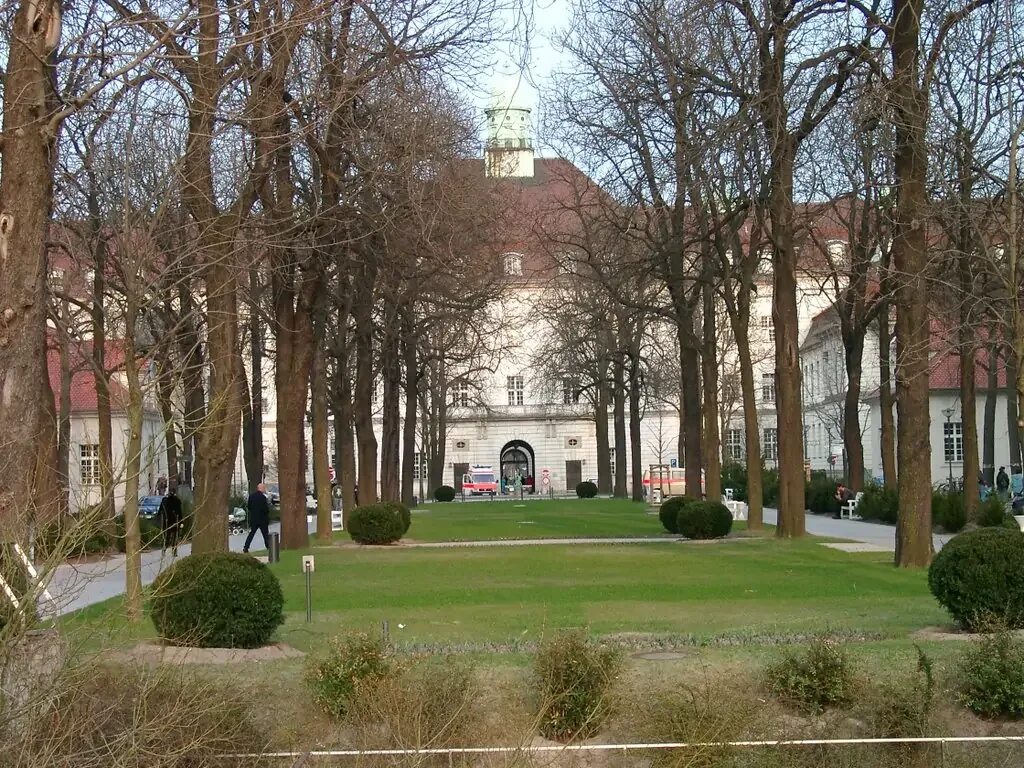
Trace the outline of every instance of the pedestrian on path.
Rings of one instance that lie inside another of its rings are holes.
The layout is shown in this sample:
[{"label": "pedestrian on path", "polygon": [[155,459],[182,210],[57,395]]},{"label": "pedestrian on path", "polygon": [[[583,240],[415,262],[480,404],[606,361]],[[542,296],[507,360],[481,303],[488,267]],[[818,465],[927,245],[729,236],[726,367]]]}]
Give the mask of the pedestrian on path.
[{"label": "pedestrian on path", "polygon": [[840,507],[840,511],[833,515],[833,519],[841,519],[841,511],[849,502],[853,501],[855,497],[852,491],[843,484],[841,482],[837,487],[835,497],[839,503]]},{"label": "pedestrian on path", "polygon": [[269,527],[270,505],[265,493],[266,489],[265,484],[260,483],[249,496],[247,502],[250,529],[243,547],[243,553],[247,553],[257,530],[261,532],[265,547],[269,551]]},{"label": "pedestrian on path", "polygon": [[996,489],[1000,498],[1005,500],[1007,498],[1010,485],[1010,480],[1005,471],[1005,467],[1000,466],[996,479]]},{"label": "pedestrian on path", "polygon": [[181,502],[176,493],[176,489],[172,487],[160,503],[159,513],[163,536],[163,549],[171,549],[173,557],[177,557],[177,550],[182,522],[182,507]]}]

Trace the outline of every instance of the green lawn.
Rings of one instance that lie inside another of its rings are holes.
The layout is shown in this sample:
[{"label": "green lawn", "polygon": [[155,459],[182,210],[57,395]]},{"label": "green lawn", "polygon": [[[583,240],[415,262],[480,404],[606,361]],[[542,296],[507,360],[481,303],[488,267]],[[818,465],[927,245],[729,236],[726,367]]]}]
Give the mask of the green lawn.
[{"label": "green lawn", "polygon": [[536,538],[563,538],[652,537],[666,535],[656,514],[648,514],[646,505],[622,499],[556,500],[528,499],[522,501],[509,499],[501,501],[434,503],[422,505],[413,510],[413,524],[406,538],[426,542],[449,541],[527,539]]}]

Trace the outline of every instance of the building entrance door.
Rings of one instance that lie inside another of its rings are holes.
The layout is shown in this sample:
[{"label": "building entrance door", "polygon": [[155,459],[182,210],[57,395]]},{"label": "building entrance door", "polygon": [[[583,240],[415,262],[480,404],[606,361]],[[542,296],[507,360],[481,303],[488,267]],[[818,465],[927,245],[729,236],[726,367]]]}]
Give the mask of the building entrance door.
[{"label": "building entrance door", "polygon": [[568,460],[565,462],[566,470],[566,489],[570,491],[575,491],[576,487],[582,480],[582,468],[580,460]]},{"label": "building entrance door", "polygon": [[457,494],[461,493],[463,485],[463,476],[468,473],[469,465],[468,463],[453,463],[454,481],[453,486]]}]

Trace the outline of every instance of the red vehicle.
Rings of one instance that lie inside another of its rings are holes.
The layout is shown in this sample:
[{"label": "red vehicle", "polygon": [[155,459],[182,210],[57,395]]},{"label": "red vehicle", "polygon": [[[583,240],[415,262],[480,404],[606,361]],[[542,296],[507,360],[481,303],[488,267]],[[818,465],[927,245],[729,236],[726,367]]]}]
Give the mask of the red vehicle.
[{"label": "red vehicle", "polygon": [[463,493],[474,495],[486,495],[495,496],[498,491],[498,482],[493,467],[484,465],[474,465],[469,467],[469,472],[463,475],[462,488]]}]

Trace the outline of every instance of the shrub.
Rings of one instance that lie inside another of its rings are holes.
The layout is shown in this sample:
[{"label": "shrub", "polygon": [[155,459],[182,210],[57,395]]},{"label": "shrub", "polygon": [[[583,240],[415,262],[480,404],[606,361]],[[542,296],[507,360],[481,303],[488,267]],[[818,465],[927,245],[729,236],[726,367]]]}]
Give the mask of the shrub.
[{"label": "shrub", "polygon": [[872,483],[865,487],[862,498],[857,507],[857,513],[865,520],[872,520],[892,524],[896,524],[898,517],[898,496],[895,489],[888,489],[884,486]]},{"label": "shrub", "polygon": [[[478,703],[481,693],[471,666],[464,662],[443,658],[428,660],[391,674],[371,676],[357,679],[345,711],[345,721],[358,747],[364,749],[395,749],[454,748],[478,745],[480,721]],[[450,756],[440,755],[432,759],[428,756],[416,757],[416,765],[448,766]]]},{"label": "shrub", "polygon": [[567,631],[544,639],[536,654],[533,672],[534,684],[539,706],[539,727],[541,735],[549,739],[567,741],[577,738],[584,739],[596,734],[611,710],[609,698],[610,690],[620,668],[620,655],[613,649],[593,644],[582,631]]},{"label": "shrub", "polygon": [[[153,520],[146,518],[139,518],[142,551],[160,547],[163,536],[162,528]],[[117,550],[123,554],[126,550],[126,537],[125,520],[122,514],[115,518],[116,535],[114,541]]]},{"label": "shrub", "polygon": [[311,657],[306,666],[305,679],[313,694],[314,703],[333,717],[340,718],[346,711],[359,681],[386,677],[394,672],[394,665],[388,648],[383,640],[360,632],[331,638],[326,653],[318,657]]},{"label": "shrub", "polygon": [[399,540],[403,535],[405,527],[404,522],[398,510],[387,504],[375,504],[356,507],[351,514],[348,521],[348,533],[353,540],[360,544],[373,545],[389,544]]},{"label": "shrub", "polygon": [[1024,536],[1021,532],[998,528],[983,528],[955,536],[938,552],[929,569],[928,581],[932,594],[963,627],[973,630],[996,618],[1012,628],[1024,627]]},{"label": "shrub", "polygon": [[584,499],[588,499],[596,497],[598,490],[596,484],[590,481],[583,481],[577,484],[575,491],[578,498]]},{"label": "shrub", "polygon": [[439,502],[450,502],[454,500],[456,496],[456,492],[454,488],[446,485],[442,485],[435,490],[433,495],[435,500]]},{"label": "shrub", "polygon": [[1024,626],[1024,537],[1020,530],[1001,528],[979,528],[952,538],[936,555],[928,572],[928,585],[935,597],[957,622],[967,629],[976,630],[995,620],[1015,629]]},{"label": "shrub", "polygon": [[678,517],[681,510],[685,507],[695,502],[697,500],[688,496],[671,497],[663,502],[659,510],[659,518],[664,528],[670,533],[679,534]]},{"label": "shrub", "polygon": [[711,539],[724,537],[730,532],[733,521],[732,515],[728,508],[720,502],[714,501],[698,501],[682,507],[679,511],[677,521],[678,532],[689,539]]},{"label": "shrub", "polygon": [[726,462],[722,465],[721,478],[721,486],[724,492],[726,488],[733,488],[733,498],[738,501],[747,501],[747,475],[746,468],[743,464],[736,462]]},{"label": "shrub", "polygon": [[841,506],[836,496],[837,483],[822,472],[813,472],[810,481],[806,487],[806,495],[807,509],[816,514],[838,515]]},{"label": "shrub", "polygon": [[381,505],[388,508],[397,516],[401,523],[401,535],[405,535],[411,526],[411,510],[404,504],[400,502],[382,502]]},{"label": "shrub", "polygon": [[948,533],[959,533],[966,526],[966,509],[963,494],[959,493],[952,493],[934,492],[932,496],[932,509],[933,525],[940,526]]},{"label": "shrub", "polygon": [[762,470],[762,483],[763,505],[770,507],[776,506],[779,496],[779,474],[776,468]]},{"label": "shrub", "polygon": [[769,688],[779,697],[789,702],[812,711],[820,711],[830,706],[843,705],[851,699],[854,680],[851,664],[843,648],[835,641],[825,638],[817,638],[802,653],[788,652],[782,659],[768,667],[766,675]]},{"label": "shrub", "polygon": [[983,637],[964,652],[959,664],[959,697],[963,704],[976,713],[987,717],[1002,716],[1018,718],[1024,716],[1024,641],[1015,637],[1003,626]]},{"label": "shrub", "polygon": [[160,637],[171,644],[209,647],[255,648],[266,644],[283,620],[283,595],[278,581],[269,568],[252,557],[238,553],[217,552],[191,555],[180,560],[159,575],[154,583],[151,605],[152,620]]},{"label": "shrub", "polygon": [[[875,738],[919,738],[931,735],[935,687],[932,660],[916,645],[918,657],[916,674],[910,681],[883,682],[876,702],[870,714],[871,736]],[[890,744],[887,750],[895,756],[898,765],[910,765],[916,756],[926,754],[929,748],[926,744]]]},{"label": "shrub", "polygon": [[978,514],[978,525],[984,527],[994,527],[1003,525],[1008,516],[1005,502],[996,495],[991,495],[979,505]]}]

